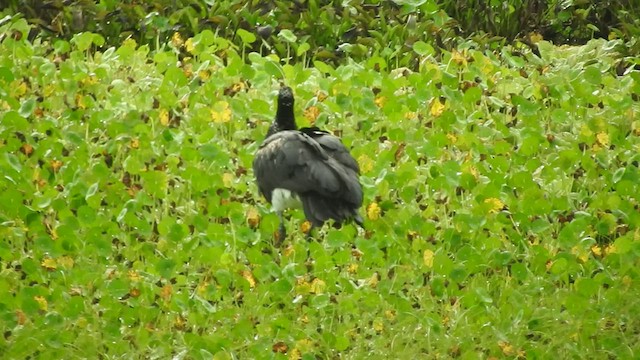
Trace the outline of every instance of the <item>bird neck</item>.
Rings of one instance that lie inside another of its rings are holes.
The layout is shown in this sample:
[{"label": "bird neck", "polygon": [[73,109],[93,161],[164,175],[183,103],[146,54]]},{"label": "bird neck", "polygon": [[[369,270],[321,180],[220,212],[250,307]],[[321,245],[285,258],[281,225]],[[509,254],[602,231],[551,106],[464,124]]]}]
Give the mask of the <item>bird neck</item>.
[{"label": "bird neck", "polygon": [[296,130],[297,128],[294,114],[293,107],[289,106],[278,106],[276,116],[276,120],[277,126],[279,131],[290,130]]}]

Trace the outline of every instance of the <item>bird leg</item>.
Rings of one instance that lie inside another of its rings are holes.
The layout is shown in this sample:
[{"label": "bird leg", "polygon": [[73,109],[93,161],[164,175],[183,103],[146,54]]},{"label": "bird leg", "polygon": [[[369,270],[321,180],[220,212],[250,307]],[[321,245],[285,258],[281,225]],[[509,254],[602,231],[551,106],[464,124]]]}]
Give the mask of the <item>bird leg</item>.
[{"label": "bird leg", "polygon": [[313,233],[314,228],[313,224],[311,224],[308,230],[305,235],[307,241],[309,241],[313,240],[313,236],[312,231]]},{"label": "bird leg", "polygon": [[278,211],[277,214],[279,218],[280,222],[278,230],[278,243],[281,243],[286,237],[286,231],[284,221],[283,213],[282,211]]}]

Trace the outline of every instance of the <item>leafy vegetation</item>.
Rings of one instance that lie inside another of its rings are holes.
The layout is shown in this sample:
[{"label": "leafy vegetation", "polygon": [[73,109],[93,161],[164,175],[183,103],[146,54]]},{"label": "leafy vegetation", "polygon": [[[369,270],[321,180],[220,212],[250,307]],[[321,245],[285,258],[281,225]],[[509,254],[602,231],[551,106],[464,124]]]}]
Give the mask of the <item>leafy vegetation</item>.
[{"label": "leafy vegetation", "polygon": [[106,45],[117,46],[130,37],[154,50],[167,42],[176,31],[187,37],[209,30],[247,52],[274,53],[281,58],[311,63],[314,59],[341,65],[347,59],[364,60],[373,56],[380,57],[393,66],[416,67],[418,60],[413,48],[417,41],[419,49],[425,43],[437,51],[441,48],[451,51],[471,36],[480,46],[495,49],[517,39],[528,44],[536,43],[529,38],[540,36],[557,44],[582,44],[594,37],[611,39],[618,38],[630,40],[636,55],[640,50],[640,44],[634,39],[640,36],[640,5],[633,0],[613,1],[551,1],[529,0],[489,1],[485,0],[465,1],[406,0],[384,1],[243,1],[237,0],[215,1],[200,0],[104,1],[95,2],[85,1],[46,2],[29,0],[9,0],[6,15],[20,13],[40,30],[32,34],[48,33],[55,38],[70,39],[76,32],[89,31],[103,34]]},{"label": "leafy vegetation", "polygon": [[[290,359],[383,357],[460,358],[637,357],[640,350],[640,213],[639,209],[640,75],[621,40],[594,40],[579,47],[555,47],[544,41],[537,42],[538,53],[508,46],[493,52],[478,51],[467,43],[435,57],[425,43],[414,47],[417,69],[383,67],[379,58],[333,66],[322,62],[286,64],[275,55],[238,51],[230,41],[206,30],[184,40],[178,35],[154,52],[130,39],[108,48],[104,36],[84,31],[68,40],[29,39],[30,26],[25,19],[13,18],[0,24],[0,192],[0,291],[0,353],[3,358],[263,358]],[[366,234],[346,225],[342,230],[323,229],[317,241],[307,242],[300,230],[301,212],[291,213],[290,238],[278,249],[272,245],[278,221],[258,195],[249,166],[271,120],[279,80],[295,88],[300,123],[336,129],[361,164],[366,203]]]}]

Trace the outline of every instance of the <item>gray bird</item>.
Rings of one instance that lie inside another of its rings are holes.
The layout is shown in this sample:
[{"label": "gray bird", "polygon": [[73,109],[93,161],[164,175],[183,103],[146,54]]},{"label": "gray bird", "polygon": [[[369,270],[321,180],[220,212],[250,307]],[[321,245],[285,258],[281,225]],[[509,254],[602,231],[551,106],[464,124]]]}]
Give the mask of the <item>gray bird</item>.
[{"label": "gray bird", "polygon": [[283,215],[284,210],[302,207],[306,218],[315,227],[321,227],[326,220],[333,219],[337,225],[352,220],[363,228],[363,221],[358,211],[363,202],[363,194],[359,179],[359,167],[356,161],[338,138],[316,127],[297,129],[293,108],[294,104],[293,91],[288,87],[283,87],[279,92],[276,116],[267,133],[267,137],[257,150],[253,163],[253,168],[260,192],[265,197],[279,217],[279,241],[286,237]]}]

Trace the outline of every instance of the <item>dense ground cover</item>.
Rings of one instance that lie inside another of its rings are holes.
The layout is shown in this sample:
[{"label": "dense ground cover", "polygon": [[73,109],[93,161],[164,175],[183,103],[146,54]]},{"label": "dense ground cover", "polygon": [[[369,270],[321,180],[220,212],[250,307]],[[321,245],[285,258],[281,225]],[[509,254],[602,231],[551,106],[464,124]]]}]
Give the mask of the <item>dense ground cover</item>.
[{"label": "dense ground cover", "polygon": [[626,39],[636,55],[640,49],[637,39],[640,35],[640,3],[636,0],[610,0],[590,1],[568,0],[505,0],[499,1],[477,0],[395,0],[391,1],[371,0],[340,1],[330,0],[276,0],[267,2],[256,0],[150,0],[90,1],[78,0],[56,1],[26,0],[6,0],[6,7],[0,9],[0,16],[21,14],[33,27],[29,36],[68,40],[77,33],[89,31],[102,34],[108,46],[119,46],[125,39],[133,38],[141,45],[149,45],[152,51],[166,43],[176,31],[189,37],[208,29],[240,47],[265,54],[271,53],[297,61],[313,59],[342,64],[348,58],[359,62],[377,55],[389,63],[413,68],[418,60],[412,46],[417,41],[424,41],[437,48],[456,49],[461,40],[471,37],[481,46],[496,50],[515,39],[533,45],[532,37],[542,36],[555,44],[583,44],[593,38]]},{"label": "dense ground cover", "polygon": [[[353,358],[372,357],[469,358],[578,358],[637,357],[640,350],[639,225],[640,74],[620,54],[622,42],[598,40],[579,47],[557,47],[540,40],[539,55],[511,47],[483,53],[468,42],[436,59],[427,43],[414,48],[420,59],[419,71],[380,69],[380,59],[331,67],[323,63],[284,65],[274,56],[240,55],[227,42],[207,30],[186,41],[175,35],[170,45],[154,53],[130,40],[117,47],[97,50],[101,35],[79,33],[69,42],[27,41],[28,23],[20,19],[0,25],[0,192],[0,292],[0,353],[3,358]],[[301,123],[322,126],[340,133],[361,165],[366,204],[366,234],[348,226],[339,231],[324,228],[316,241],[307,242],[299,230],[301,213],[293,212],[289,226],[292,236],[279,249],[272,244],[278,221],[257,193],[250,168],[253,155],[272,118],[280,80],[293,87],[298,99],[296,110]]]}]

